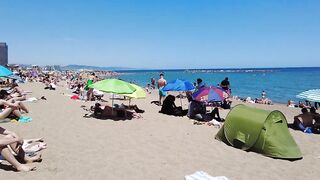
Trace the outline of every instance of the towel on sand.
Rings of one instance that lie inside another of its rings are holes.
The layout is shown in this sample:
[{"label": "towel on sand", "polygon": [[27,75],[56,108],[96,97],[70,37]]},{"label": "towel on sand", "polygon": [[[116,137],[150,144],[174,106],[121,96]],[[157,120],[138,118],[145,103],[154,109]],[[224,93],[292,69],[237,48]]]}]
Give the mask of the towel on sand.
[{"label": "towel on sand", "polygon": [[185,180],[228,180],[228,178],[224,176],[220,176],[214,177],[210,176],[210,175],[203,171],[198,171],[190,175],[185,176]]},{"label": "towel on sand", "polygon": [[34,97],[31,97],[27,99],[22,102],[34,102],[38,100],[38,99]]}]

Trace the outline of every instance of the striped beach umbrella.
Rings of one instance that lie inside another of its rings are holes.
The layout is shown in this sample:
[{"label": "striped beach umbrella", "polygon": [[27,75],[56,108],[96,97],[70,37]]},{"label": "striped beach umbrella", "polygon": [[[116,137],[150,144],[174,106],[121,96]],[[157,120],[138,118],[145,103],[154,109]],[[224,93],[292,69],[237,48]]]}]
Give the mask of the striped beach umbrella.
[{"label": "striped beach umbrella", "polygon": [[197,91],[193,93],[192,98],[197,101],[204,102],[222,101],[225,99],[224,95],[226,92],[220,87],[212,86],[210,87],[203,87],[201,88]]},{"label": "striped beach umbrella", "polygon": [[301,93],[296,96],[298,98],[303,99],[314,102],[320,102],[320,89],[313,89],[311,90],[305,91]]}]

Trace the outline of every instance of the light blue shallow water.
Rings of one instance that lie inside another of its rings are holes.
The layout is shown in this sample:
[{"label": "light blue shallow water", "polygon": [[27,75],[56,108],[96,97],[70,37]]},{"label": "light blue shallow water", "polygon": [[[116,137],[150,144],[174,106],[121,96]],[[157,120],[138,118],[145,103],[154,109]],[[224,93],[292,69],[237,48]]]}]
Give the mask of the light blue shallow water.
[{"label": "light blue shallow water", "polygon": [[144,87],[148,83],[150,83],[150,78],[153,77],[158,79],[160,72],[164,72],[166,81],[174,80],[178,78],[195,82],[197,78],[203,79],[207,85],[218,85],[225,77],[229,77],[229,82],[230,80],[233,95],[237,95],[241,97],[245,97],[260,98],[262,90],[267,91],[267,97],[278,103],[286,103],[290,99],[297,101],[300,101],[294,97],[300,92],[311,89],[320,89],[320,68],[283,68],[279,69],[267,69],[273,72],[197,72],[193,73],[182,70],[169,71],[163,70],[154,70],[126,71],[120,78],[128,81],[132,81]]}]

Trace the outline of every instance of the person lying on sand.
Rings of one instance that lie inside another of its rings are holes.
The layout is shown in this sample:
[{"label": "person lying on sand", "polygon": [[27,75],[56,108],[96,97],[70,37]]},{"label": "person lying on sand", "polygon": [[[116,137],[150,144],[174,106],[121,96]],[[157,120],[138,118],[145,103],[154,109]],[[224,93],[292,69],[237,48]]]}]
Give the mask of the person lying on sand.
[{"label": "person lying on sand", "polygon": [[[27,156],[22,147],[23,141],[17,134],[13,132],[0,127],[0,152],[2,157],[7,161],[18,171],[25,171],[23,172],[36,170],[36,167],[33,165],[29,165],[29,163],[38,162],[39,162],[43,159],[41,159],[41,154],[37,154],[32,157]],[[15,154],[16,156],[12,155]]]},{"label": "person lying on sand", "polygon": [[128,119],[137,118],[141,118],[143,117],[139,114],[135,112],[133,112],[129,110],[124,107],[116,107],[112,108],[111,105],[105,102],[100,102],[102,103],[96,103],[94,107],[92,109],[94,113],[93,112],[93,116],[99,119],[104,119],[123,118]]},{"label": "person lying on sand", "polygon": [[256,98],[255,103],[261,104],[265,104],[272,105],[272,100],[267,98],[263,99],[257,99]]},{"label": "person lying on sand", "polygon": [[[21,111],[23,111],[27,113],[29,112],[28,110],[23,103],[18,101],[14,102],[10,102],[0,99],[0,119],[4,119],[8,117],[13,118],[19,118],[19,119],[24,116],[22,116]],[[25,116],[23,117],[25,118],[27,117]]]}]

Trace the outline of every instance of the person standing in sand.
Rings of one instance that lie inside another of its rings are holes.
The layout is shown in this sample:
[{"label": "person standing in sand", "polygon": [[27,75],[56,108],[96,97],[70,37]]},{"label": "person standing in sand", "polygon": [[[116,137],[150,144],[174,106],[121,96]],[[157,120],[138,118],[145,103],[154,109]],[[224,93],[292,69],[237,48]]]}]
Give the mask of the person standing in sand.
[{"label": "person standing in sand", "polygon": [[165,79],[164,80],[164,75],[162,72],[160,75],[160,79],[158,81],[159,97],[159,105],[162,105],[162,102],[165,96],[166,96],[166,92],[162,90],[163,88],[167,83]]}]

